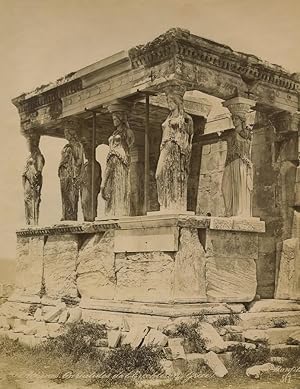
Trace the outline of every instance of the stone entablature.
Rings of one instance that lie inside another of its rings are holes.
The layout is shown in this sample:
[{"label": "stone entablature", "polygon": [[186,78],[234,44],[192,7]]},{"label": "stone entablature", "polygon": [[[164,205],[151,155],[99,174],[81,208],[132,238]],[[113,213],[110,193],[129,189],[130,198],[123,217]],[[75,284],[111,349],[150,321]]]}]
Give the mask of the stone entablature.
[{"label": "stone entablature", "polygon": [[201,229],[221,230],[224,229],[232,231],[254,232],[261,233],[265,232],[265,223],[258,218],[251,218],[247,219],[243,218],[212,217],[198,216],[188,216],[180,215],[145,216],[125,217],[125,218],[105,220],[97,220],[94,222],[86,222],[82,223],[78,222],[62,223],[50,226],[38,227],[32,227],[19,229],[16,233],[18,237],[43,236],[52,235],[75,234],[91,234],[111,229],[116,230],[140,229],[162,227],[183,227]]},{"label": "stone entablature", "polygon": [[228,46],[191,34],[188,30],[174,28],[163,34],[147,44],[137,46],[129,51],[129,55],[134,69],[143,66],[151,67],[172,58],[177,55],[181,58],[192,62],[196,62],[222,69],[222,71],[235,73],[250,80],[258,80],[278,86],[285,89],[298,91],[300,90],[299,75],[290,73],[279,65],[275,65],[262,60],[253,55],[243,53],[234,51]]}]

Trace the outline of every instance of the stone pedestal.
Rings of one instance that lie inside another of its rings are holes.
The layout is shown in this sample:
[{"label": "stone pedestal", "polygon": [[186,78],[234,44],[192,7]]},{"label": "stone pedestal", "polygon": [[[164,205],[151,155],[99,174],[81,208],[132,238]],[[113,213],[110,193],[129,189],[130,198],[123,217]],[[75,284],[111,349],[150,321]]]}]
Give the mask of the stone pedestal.
[{"label": "stone pedestal", "polygon": [[[99,220],[93,223],[73,224],[43,228],[26,229],[19,232],[18,261],[23,265],[18,267],[18,280],[29,280],[19,292],[25,296],[27,292],[42,297],[43,302],[47,297],[55,301],[67,298],[101,301],[105,301],[108,310],[114,311],[113,302],[121,307],[126,301],[136,303],[135,310],[143,313],[145,304],[154,304],[153,315],[161,304],[173,304],[179,314],[186,304],[217,303],[251,302],[255,297],[257,282],[255,262],[258,256],[258,234],[264,231],[264,223],[257,218],[242,219],[238,218],[221,218],[196,216],[189,213],[169,215],[159,213],[146,216],[126,217],[114,220]],[[31,277],[27,274],[29,264],[40,270]],[[30,262],[28,252],[35,252],[34,263]]]}]

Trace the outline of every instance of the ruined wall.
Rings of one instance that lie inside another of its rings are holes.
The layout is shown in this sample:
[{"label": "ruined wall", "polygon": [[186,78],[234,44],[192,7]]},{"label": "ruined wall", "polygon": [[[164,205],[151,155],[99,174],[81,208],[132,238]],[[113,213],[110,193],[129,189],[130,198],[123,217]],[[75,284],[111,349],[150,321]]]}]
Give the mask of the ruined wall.
[{"label": "ruined wall", "polygon": [[[296,175],[297,143],[296,136],[279,137],[276,133],[274,128],[268,119],[267,115],[258,112],[254,129],[252,152],[252,159],[254,167],[254,186],[252,204],[253,216],[257,217],[266,222],[266,232],[259,235],[259,253],[257,261],[257,270],[258,284],[257,293],[262,298],[273,298],[283,241],[291,237],[293,218],[294,192]],[[221,187],[227,148],[225,141],[218,141],[216,137],[211,144],[203,145],[200,172],[200,176],[197,203],[197,214],[201,215],[224,216],[224,204]]]}]

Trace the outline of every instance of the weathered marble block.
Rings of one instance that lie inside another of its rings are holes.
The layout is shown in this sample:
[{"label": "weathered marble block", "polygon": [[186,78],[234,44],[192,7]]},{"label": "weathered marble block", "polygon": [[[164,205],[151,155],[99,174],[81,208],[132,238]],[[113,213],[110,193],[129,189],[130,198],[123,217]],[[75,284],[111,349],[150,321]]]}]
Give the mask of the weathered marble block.
[{"label": "weathered marble block", "polygon": [[172,254],[161,252],[147,252],[143,253],[116,253],[116,272],[117,278],[116,299],[121,300],[147,302],[170,302],[173,298],[174,260]]},{"label": "weathered marble block", "polygon": [[257,285],[256,270],[256,260],[258,256],[258,237],[257,233],[234,231],[208,230],[206,237],[206,253],[207,257],[206,268],[207,297],[210,302],[216,301],[220,302],[224,301],[231,302],[245,302],[252,301],[255,297]]},{"label": "weathered marble block", "polygon": [[23,296],[39,296],[41,292],[43,269],[43,260],[44,236],[37,236],[33,237],[17,237],[17,252],[16,275],[16,283],[14,295]]},{"label": "weathered marble block", "polygon": [[275,298],[280,299],[289,299],[300,300],[300,240],[297,238],[292,238],[284,241],[283,243],[279,269],[278,274],[277,286],[275,294]]},{"label": "weathered marble block", "polygon": [[76,276],[76,264],[78,253],[78,236],[74,234],[67,234],[63,235],[53,235],[48,237],[44,247],[44,278],[46,293],[47,296],[56,299],[66,296],[71,297],[77,297]]},{"label": "weathered marble block", "polygon": [[206,261],[204,249],[199,240],[198,234],[198,230],[194,228],[180,228],[179,249],[175,256],[174,285],[174,300],[180,302],[198,302],[207,301],[206,291],[205,270],[205,265]]},{"label": "weathered marble block", "polygon": [[77,285],[79,293],[82,297],[96,299],[113,299],[116,285],[115,259],[114,248],[114,231],[112,230],[107,231],[107,232],[89,236],[81,247],[78,257],[77,278]]}]

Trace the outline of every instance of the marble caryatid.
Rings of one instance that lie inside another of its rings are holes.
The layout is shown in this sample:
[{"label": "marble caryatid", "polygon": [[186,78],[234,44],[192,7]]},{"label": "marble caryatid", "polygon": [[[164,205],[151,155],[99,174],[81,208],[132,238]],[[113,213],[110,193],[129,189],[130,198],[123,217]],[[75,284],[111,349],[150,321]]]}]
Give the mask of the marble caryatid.
[{"label": "marble caryatid", "polygon": [[160,206],[160,211],[175,212],[187,210],[187,185],[189,173],[193,134],[194,134],[193,123],[192,117],[184,111],[183,102],[183,97],[186,89],[179,85],[173,85],[166,89],[167,100],[170,112],[167,118],[162,125],[162,139],[160,147],[160,153],[156,173],[156,181],[157,185],[158,199]]},{"label": "marble caryatid", "polygon": [[45,160],[39,148],[40,135],[36,134],[25,134],[30,154],[26,161],[25,168],[22,177],[24,193],[25,213],[26,224],[31,225],[37,225],[39,218],[39,209],[41,200],[42,178],[42,171],[45,164]]},{"label": "marble caryatid", "polygon": [[[94,221],[97,214],[98,196],[100,192],[101,182],[102,178],[101,173],[101,167],[98,161],[94,160],[94,201],[92,201],[92,166],[93,160],[92,146],[91,141],[84,139],[82,142],[84,153],[86,160],[83,166],[81,181],[80,189],[80,193],[82,210],[84,221]],[[93,203],[94,207],[92,210],[92,204]]]},{"label": "marble caryatid", "polygon": [[252,132],[255,112],[249,109],[255,105],[255,101],[250,100],[245,98],[237,97],[223,103],[224,106],[228,108],[232,115],[232,121],[235,129],[227,140],[227,154],[222,182],[222,191],[224,200],[226,216],[252,217],[251,203],[252,202],[253,176],[253,165],[251,160]]},{"label": "marble caryatid", "polygon": [[68,142],[64,147],[61,154],[61,159],[58,170],[58,174],[60,179],[62,206],[62,221],[69,220],[77,220],[79,193],[84,161],[83,147],[79,140],[80,124],[74,119],[69,119],[66,123],[64,131],[65,138]]},{"label": "marble caryatid", "polygon": [[115,130],[109,139],[109,151],[107,156],[107,160],[102,190],[102,196],[105,201],[105,215],[110,217],[113,216],[128,216],[130,213],[130,149],[134,142],[134,135],[129,126],[127,116],[128,107],[125,107],[121,104],[114,104],[109,106],[109,110],[112,114],[112,117]]}]

